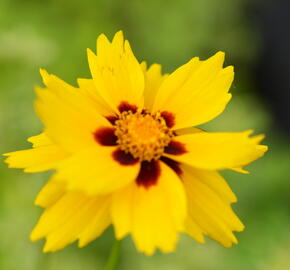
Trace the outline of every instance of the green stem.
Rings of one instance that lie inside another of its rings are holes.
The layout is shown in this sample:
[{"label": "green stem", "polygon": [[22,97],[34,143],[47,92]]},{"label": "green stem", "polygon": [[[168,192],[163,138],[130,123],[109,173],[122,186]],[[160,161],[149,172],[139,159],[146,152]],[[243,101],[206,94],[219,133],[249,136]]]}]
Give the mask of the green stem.
[{"label": "green stem", "polygon": [[115,240],[115,242],[112,247],[108,260],[106,265],[105,270],[116,270],[117,268],[116,269],[119,260],[121,247],[121,241],[117,240]]}]

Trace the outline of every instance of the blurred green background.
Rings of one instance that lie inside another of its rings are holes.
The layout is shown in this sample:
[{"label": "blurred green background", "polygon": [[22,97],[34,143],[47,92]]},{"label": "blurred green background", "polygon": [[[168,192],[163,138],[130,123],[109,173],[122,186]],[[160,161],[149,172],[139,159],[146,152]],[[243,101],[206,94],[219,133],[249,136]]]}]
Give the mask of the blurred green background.
[{"label": "blurred green background", "polygon": [[[226,64],[233,64],[237,73],[232,90],[234,97],[224,114],[205,126],[210,131],[240,131],[250,128],[267,134],[266,144],[270,145],[270,150],[265,157],[248,167],[251,175],[242,175],[232,172],[223,173],[240,199],[234,208],[246,225],[246,231],[237,234],[240,244],[229,249],[224,248],[209,239],[204,246],[183,235],[175,254],[165,255],[158,253],[152,257],[146,257],[136,252],[130,238],[123,241],[122,256],[119,269],[161,269],[228,270],[236,269],[263,270],[288,270],[290,263],[290,218],[289,177],[290,173],[289,138],[281,133],[274,127],[271,113],[255,89],[253,71],[252,67],[260,53],[260,45],[259,33],[255,32],[244,12],[251,2],[240,0],[233,1],[229,0],[178,0],[138,0],[132,1],[110,0],[51,0],[47,1],[31,0],[0,0],[0,153],[30,147],[25,138],[40,132],[41,125],[34,113],[32,104],[34,99],[33,85],[41,83],[38,70],[41,66],[76,86],[76,77],[90,77],[86,57],[86,47],[95,48],[95,39],[101,32],[105,33],[111,38],[116,31],[122,29],[129,40],[138,59],[162,64],[165,72],[170,72],[194,56],[208,57],[218,50],[226,51]],[[50,174],[24,174],[19,170],[8,170],[4,163],[0,163],[0,270],[58,270],[103,269],[106,258],[113,241],[112,229],[107,230],[105,234],[85,248],[79,249],[74,244],[54,254],[44,254],[40,251],[44,242],[34,243],[29,242],[29,234],[42,210],[33,205],[34,198]]]}]

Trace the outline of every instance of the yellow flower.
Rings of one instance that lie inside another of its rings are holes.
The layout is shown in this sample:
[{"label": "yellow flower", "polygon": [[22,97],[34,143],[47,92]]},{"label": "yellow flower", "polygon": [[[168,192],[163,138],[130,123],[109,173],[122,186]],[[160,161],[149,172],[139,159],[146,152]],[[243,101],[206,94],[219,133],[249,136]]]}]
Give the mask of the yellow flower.
[{"label": "yellow flower", "polygon": [[46,237],[45,252],[56,251],[77,240],[80,248],[99,236],[111,223],[114,227],[116,238],[121,239],[130,233],[138,250],[148,255],[152,255],[157,248],[166,253],[174,251],[180,233],[188,234],[202,244],[206,235],[227,247],[238,242],[232,231],[242,231],[244,226],[231,209],[231,203],[236,202],[236,197],[217,170],[228,169],[246,173],[242,168],[263,155],[267,147],[259,144],[263,135],[249,137],[252,131],[225,133],[220,132],[212,133],[193,127],[209,121],[221,113],[232,96],[228,92],[234,77],[233,66],[223,67],[224,53],[219,52],[205,61],[194,58],[169,75],[162,75],[160,65],[154,64],[148,68],[144,62],[140,64],[133,55],[128,41],[124,41],[122,32],[118,32],[110,43],[104,34],[97,38],[97,55],[88,49],[88,60],[93,79],[79,79],[77,89],[43,70],[40,71],[46,88],[36,87],[37,99],[35,103],[36,110],[44,125],[44,132],[27,140],[33,144],[32,149],[8,153],[6,161],[11,168],[24,168],[25,172],[39,172],[52,169],[56,171],[53,176],[38,194],[35,204],[46,209],[30,236],[33,241]]}]

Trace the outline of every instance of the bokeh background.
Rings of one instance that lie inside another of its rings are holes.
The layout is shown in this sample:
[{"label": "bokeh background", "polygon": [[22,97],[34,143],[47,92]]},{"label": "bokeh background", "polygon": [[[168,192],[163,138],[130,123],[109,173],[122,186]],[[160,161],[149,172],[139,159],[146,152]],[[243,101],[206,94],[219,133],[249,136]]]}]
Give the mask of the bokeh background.
[{"label": "bokeh background", "polygon": [[[226,63],[235,65],[236,75],[232,90],[234,97],[224,114],[204,127],[212,131],[240,131],[250,128],[267,135],[265,142],[271,147],[266,156],[248,167],[251,175],[243,175],[233,172],[223,172],[240,199],[234,208],[246,225],[246,231],[237,234],[240,244],[227,249],[208,239],[206,245],[201,245],[183,235],[175,254],[165,255],[158,253],[150,258],[136,252],[130,238],[123,241],[122,256],[119,269],[161,269],[229,270],[235,269],[264,270],[290,270],[290,181],[289,104],[290,80],[288,75],[290,58],[289,47],[290,6],[286,0],[269,1],[245,0],[145,0],[126,1],[118,0],[24,0],[0,0],[0,153],[30,147],[25,138],[40,132],[41,126],[33,110],[34,91],[33,86],[41,83],[38,70],[41,66],[76,86],[76,77],[89,77],[86,55],[86,47],[94,49],[96,37],[103,32],[111,38],[116,31],[122,29],[129,40],[138,59],[162,64],[165,72],[170,72],[194,56],[207,58],[219,50],[226,51]],[[34,243],[29,242],[29,234],[42,210],[33,205],[33,199],[50,174],[24,174],[19,170],[8,170],[2,162],[0,163],[0,269],[7,270],[85,270],[102,269],[113,241],[113,232],[110,228],[103,236],[81,250],[74,245],[53,254],[44,254],[40,251],[44,242]]]}]

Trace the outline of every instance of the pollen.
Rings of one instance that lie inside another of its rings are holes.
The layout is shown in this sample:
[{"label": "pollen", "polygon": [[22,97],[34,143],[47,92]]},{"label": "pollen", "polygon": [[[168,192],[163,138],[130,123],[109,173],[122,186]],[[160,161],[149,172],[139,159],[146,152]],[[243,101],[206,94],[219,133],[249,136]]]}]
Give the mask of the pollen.
[{"label": "pollen", "polygon": [[137,111],[135,114],[131,111],[126,111],[121,114],[120,119],[115,122],[117,141],[123,151],[130,153],[137,159],[141,161],[145,161],[158,160],[164,152],[164,148],[169,144],[173,135],[173,131],[167,127],[165,119],[158,113],[152,114],[146,111]]}]

